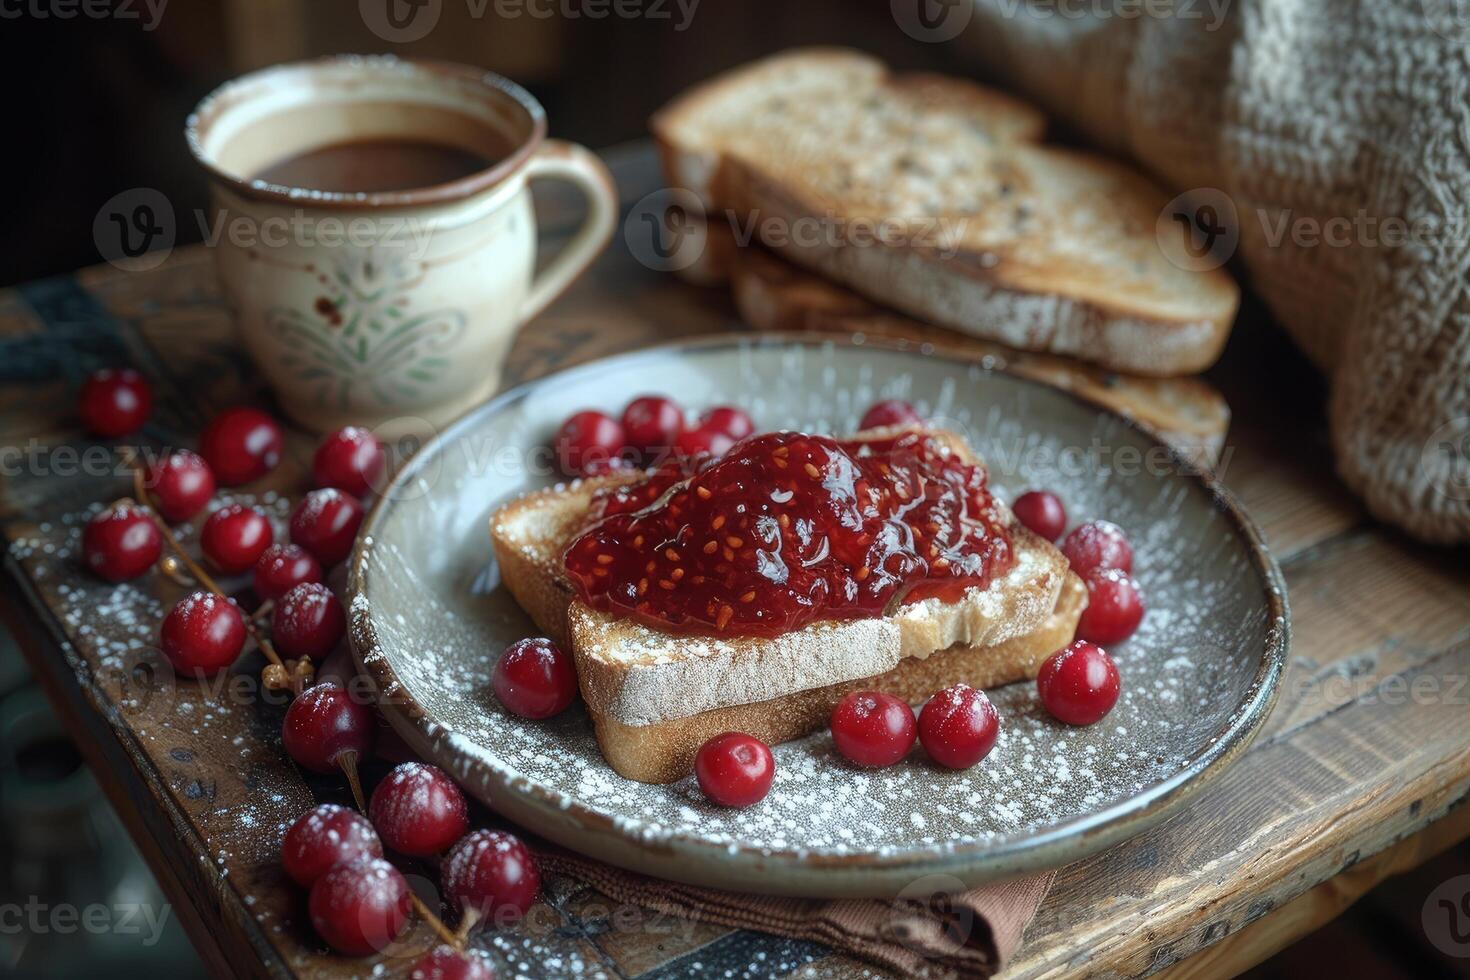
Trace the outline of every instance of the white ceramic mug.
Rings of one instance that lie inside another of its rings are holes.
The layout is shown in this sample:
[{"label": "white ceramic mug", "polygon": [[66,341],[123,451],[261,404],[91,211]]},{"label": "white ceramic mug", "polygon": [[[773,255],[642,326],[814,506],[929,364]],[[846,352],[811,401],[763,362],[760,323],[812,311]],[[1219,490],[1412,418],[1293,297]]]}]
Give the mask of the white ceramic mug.
[{"label": "white ceramic mug", "polygon": [[[616,223],[617,199],[611,176],[595,155],[576,144],[547,139],[545,111],[524,89],[503,77],[467,67],[378,56],[348,56],[272,67],[227,83],[205,99],[187,121],[189,147],[212,177],[212,234],[222,286],[236,313],[243,341],[287,413],[300,424],[324,432],[348,423],[375,426],[410,417],[441,425],[495,391],[514,332],[558,296],[606,246]],[[322,192],[277,185],[253,178],[270,166],[323,146],[378,139],[421,140],[470,151],[491,161],[486,169],[437,186],[365,193]],[[588,201],[587,217],[568,245],[536,274],[537,226],[527,182],[541,177],[568,181],[581,189]]]}]

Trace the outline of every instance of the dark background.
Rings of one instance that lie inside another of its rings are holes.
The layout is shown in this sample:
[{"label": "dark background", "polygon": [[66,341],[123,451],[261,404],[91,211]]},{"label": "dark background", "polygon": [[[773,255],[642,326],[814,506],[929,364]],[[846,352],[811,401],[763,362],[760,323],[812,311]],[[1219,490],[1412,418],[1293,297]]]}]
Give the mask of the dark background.
[{"label": "dark background", "polygon": [[[684,31],[674,0],[660,0],[669,18],[497,17],[495,0],[443,0],[438,24],[424,39],[403,45],[388,44],[366,26],[357,0],[169,0],[152,30],[143,0],[88,0],[111,15],[60,19],[52,11],[77,0],[0,0],[0,80],[5,187],[12,190],[0,250],[0,286],[100,262],[90,229],[100,207],[114,194],[135,187],[155,187],[167,195],[180,217],[206,205],[206,185],[184,147],[184,118],[203,95],[234,75],[277,62],[340,52],[385,52],[466,62],[506,74],[525,84],[547,108],[552,134],[599,148],[641,137],[649,114],[688,85],[734,65],[785,47],[814,43],[856,45],[901,66],[977,75],[962,53],[948,45],[917,42],[897,27],[885,0],[700,0]],[[199,239],[195,221],[179,220],[179,244]],[[554,11],[566,0],[526,0]]]}]

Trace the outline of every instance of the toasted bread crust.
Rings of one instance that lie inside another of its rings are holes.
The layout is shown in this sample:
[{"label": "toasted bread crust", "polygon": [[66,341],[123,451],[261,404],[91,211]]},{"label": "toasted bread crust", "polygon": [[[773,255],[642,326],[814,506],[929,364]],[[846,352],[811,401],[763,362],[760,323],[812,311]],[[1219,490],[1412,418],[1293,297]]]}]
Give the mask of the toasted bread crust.
[{"label": "toasted bread crust", "polygon": [[915,703],[959,682],[983,689],[1035,677],[1045,659],[1072,640],[1078,618],[1086,604],[1086,591],[1081,579],[1069,572],[1055,609],[1038,630],[991,647],[957,646],[926,658],[909,658],[882,675],[842,682],[763,701],[708,710],[695,715],[639,726],[626,725],[604,714],[590,711],[601,751],[614,770],[627,778],[650,783],[671,782],[690,774],[697,751],[710,737],[729,731],[746,732],[773,746],[824,728],[835,705],[851,691],[877,689]]}]

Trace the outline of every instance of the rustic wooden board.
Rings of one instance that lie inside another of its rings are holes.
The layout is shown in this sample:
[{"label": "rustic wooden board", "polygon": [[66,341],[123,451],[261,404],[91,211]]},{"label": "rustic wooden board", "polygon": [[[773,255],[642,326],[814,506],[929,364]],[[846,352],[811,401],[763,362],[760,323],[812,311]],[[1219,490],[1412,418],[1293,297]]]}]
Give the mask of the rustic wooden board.
[{"label": "rustic wooden board", "polygon": [[[1209,377],[1236,410],[1218,469],[1263,527],[1286,571],[1294,610],[1295,648],[1282,700],[1266,734],[1220,782],[1167,823],[1113,850],[1062,870],[1008,973],[1014,977],[1140,976],[1172,966],[1183,977],[1243,968],[1321,922],[1382,877],[1463,837],[1470,775],[1470,587],[1462,555],[1429,550],[1370,523],[1333,477],[1317,401],[1321,387],[1249,304],[1225,360]],[[56,537],[61,519],[122,490],[117,478],[21,474],[0,486],[0,516],[19,590],[6,589],[0,609],[159,877],[209,965],[244,975],[334,977],[367,970],[372,963],[328,956],[304,924],[301,898],[275,868],[274,843],[282,824],[317,799],[341,799],[339,780],[301,776],[279,749],[280,705],[212,696],[192,685],[150,682],[144,667],[157,664],[149,619],[178,589],[161,582],[99,609],[107,592],[37,546]],[[128,360],[154,375],[161,400],[150,440],[176,444],[222,404],[268,397],[240,358],[205,249],[187,249],[149,273],[124,273],[105,267],[0,293],[0,439],[7,445],[76,443],[69,413],[75,381],[93,367]],[[554,879],[530,924],[481,939],[531,975],[689,976],[848,977],[870,968],[815,946],[621,909],[574,880]],[[742,329],[724,291],[694,288],[643,268],[620,246],[553,310],[523,331],[510,358],[511,377],[530,378],[613,351],[724,329]],[[629,202],[657,186],[652,154],[639,147],[613,160]],[[310,443],[295,436],[273,488],[299,494]]]}]

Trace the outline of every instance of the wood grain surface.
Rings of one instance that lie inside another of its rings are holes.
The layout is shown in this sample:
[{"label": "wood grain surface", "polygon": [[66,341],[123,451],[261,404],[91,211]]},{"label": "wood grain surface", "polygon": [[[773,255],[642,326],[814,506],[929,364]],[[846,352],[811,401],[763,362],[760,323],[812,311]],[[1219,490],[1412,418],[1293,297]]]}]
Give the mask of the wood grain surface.
[{"label": "wood grain surface", "polygon": [[[1464,555],[1425,548],[1369,521],[1334,478],[1320,411],[1321,386],[1256,308],[1248,303],[1226,356],[1209,377],[1235,411],[1217,469],[1261,526],[1287,574],[1296,645],[1280,703],[1262,737],[1236,766],[1182,812],[1137,839],[1061,871],[1007,976],[1218,976],[1243,969],[1328,919],[1385,876],[1425,859],[1470,832],[1463,808],[1470,786],[1470,587]],[[76,384],[87,371],[106,364],[133,363],[154,377],[159,404],[146,436],[155,444],[179,444],[221,405],[270,399],[242,359],[204,248],[179,250],[156,270],[130,273],[104,266],[0,293],[0,444],[29,450],[42,462],[7,470],[0,499],[10,581],[0,598],[0,610],[213,970],[237,975],[327,977],[368,974],[374,963],[331,956],[309,932],[301,897],[275,865],[280,829],[317,800],[345,798],[339,779],[301,775],[278,745],[283,704],[158,677],[149,618],[181,591],[163,579],[123,593],[108,593],[44,546],[73,532],[77,514],[125,489],[117,475],[63,473],[56,447],[84,447],[70,415]],[[551,879],[544,900],[523,926],[481,936],[509,976],[752,977],[873,975],[871,968],[811,944],[675,920],[615,904],[573,880]],[[588,278],[519,336],[508,369],[514,380],[531,378],[612,352],[717,330],[742,329],[724,288],[698,289],[636,263],[621,238]],[[629,206],[658,185],[652,152],[640,145],[610,155]],[[303,491],[310,441],[294,434],[272,487],[291,496]],[[567,201],[542,200],[554,230],[576,221]],[[387,966],[395,971],[430,940],[420,927]],[[248,678],[261,666],[255,654],[237,672]]]}]

